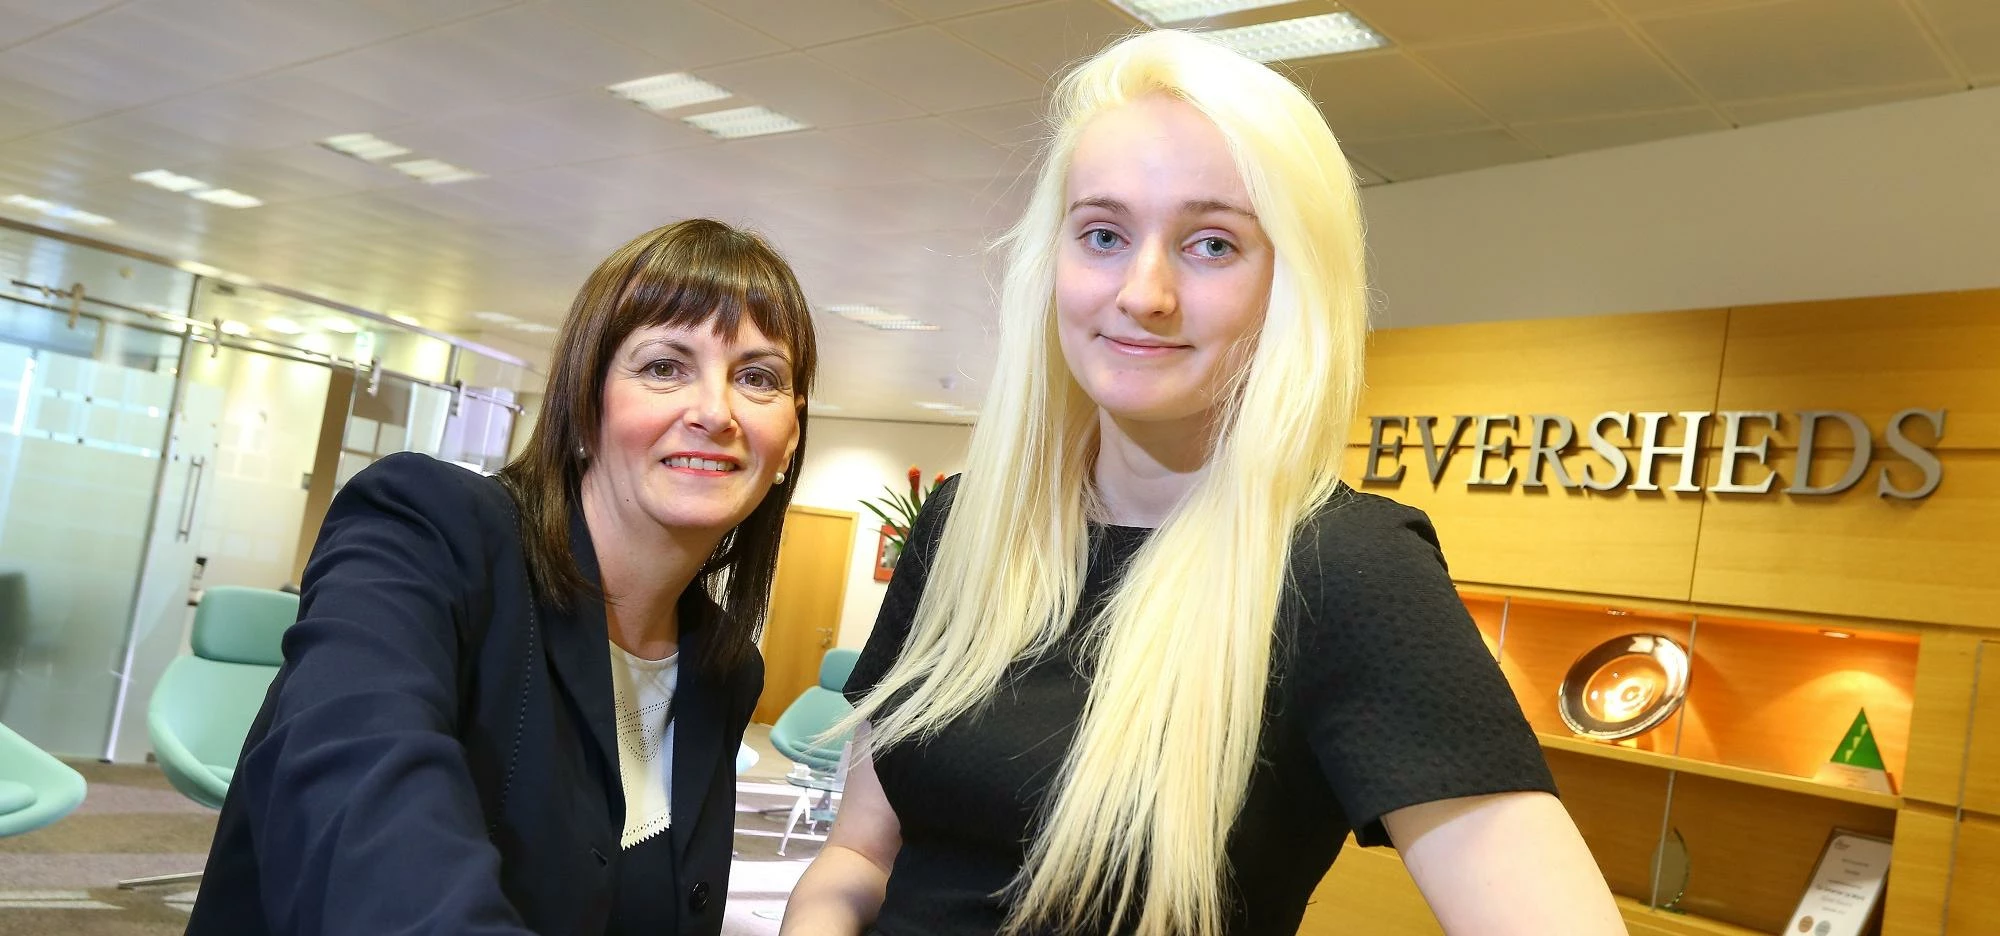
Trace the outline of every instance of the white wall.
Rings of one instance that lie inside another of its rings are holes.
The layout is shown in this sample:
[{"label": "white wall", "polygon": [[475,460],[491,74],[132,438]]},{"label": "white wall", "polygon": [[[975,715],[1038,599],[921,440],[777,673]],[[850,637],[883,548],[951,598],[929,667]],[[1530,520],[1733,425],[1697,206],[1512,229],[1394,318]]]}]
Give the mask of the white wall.
[{"label": "white wall", "polygon": [[1380,187],[1364,190],[1382,327],[1697,308],[2000,286],[2000,87]]},{"label": "white wall", "polygon": [[805,461],[791,503],[852,512],[858,514],[856,539],[849,560],[849,571],[838,646],[858,648],[866,643],[887,586],[873,580],[873,568],[881,522],[860,503],[861,499],[880,497],[885,484],[900,488],[907,483],[907,470],[914,464],[924,472],[926,483],[937,473],[954,474],[962,470],[970,426],[830,418],[822,415],[811,418]]}]

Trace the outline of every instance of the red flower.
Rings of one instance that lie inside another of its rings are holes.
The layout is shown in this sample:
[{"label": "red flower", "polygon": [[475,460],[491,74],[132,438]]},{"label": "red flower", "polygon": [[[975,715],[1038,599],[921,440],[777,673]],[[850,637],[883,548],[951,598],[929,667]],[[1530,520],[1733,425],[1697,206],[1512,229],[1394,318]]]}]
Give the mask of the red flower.
[{"label": "red flower", "polygon": [[921,470],[916,466],[912,466],[908,472],[908,481],[910,489],[910,495],[913,501],[919,500],[921,496],[919,487],[921,479]]},{"label": "red flower", "polygon": [[932,483],[933,489],[946,481],[946,475],[943,473],[938,473],[934,478]]}]

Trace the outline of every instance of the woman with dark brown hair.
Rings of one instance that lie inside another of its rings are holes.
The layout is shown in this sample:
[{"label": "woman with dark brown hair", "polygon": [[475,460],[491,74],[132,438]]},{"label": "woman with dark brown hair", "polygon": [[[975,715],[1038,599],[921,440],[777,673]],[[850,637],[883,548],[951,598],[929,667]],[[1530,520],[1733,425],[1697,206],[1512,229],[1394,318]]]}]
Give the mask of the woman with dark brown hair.
[{"label": "woman with dark brown hair", "polygon": [[694,219],[649,232],[612,254],[583,285],[559,336],[545,403],[525,451],[493,479],[417,454],[392,455],[357,475],[335,498],[306,571],[298,621],[284,637],[285,662],[251,730],[228,793],[189,933],[719,934],[733,839],[734,756],[763,684],[756,640],[766,609],[790,486],[804,452],[806,398],[817,362],[808,306],[791,270],[763,240],[715,221]]}]

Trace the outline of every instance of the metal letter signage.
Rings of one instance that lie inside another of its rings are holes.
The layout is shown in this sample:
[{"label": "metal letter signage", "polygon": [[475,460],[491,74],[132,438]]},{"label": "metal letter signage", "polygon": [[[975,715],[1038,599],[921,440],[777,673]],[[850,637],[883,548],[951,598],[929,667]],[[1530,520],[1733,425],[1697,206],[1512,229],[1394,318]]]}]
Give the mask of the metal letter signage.
[{"label": "metal letter signage", "polygon": [[[1398,484],[1406,476],[1402,456],[1414,427],[1432,485],[1441,484],[1446,465],[1463,441],[1470,464],[1465,484],[1473,488],[1549,488],[1548,475],[1559,488],[1609,492],[1623,487],[1640,492],[1660,492],[1661,461],[1672,461],[1677,469],[1669,492],[1694,493],[1704,490],[1697,480],[1703,424],[1719,416],[1718,471],[1709,492],[1758,496],[1777,490],[1796,496],[1831,496],[1851,489],[1868,474],[1878,439],[1861,417],[1846,411],[1811,410],[1790,414],[1769,411],[1603,412],[1579,423],[1556,413],[1453,415],[1449,435],[1438,439],[1439,415],[1371,416],[1364,484]],[[1884,499],[1917,500],[1930,496],[1940,485],[1944,468],[1934,449],[1943,440],[1946,410],[1909,408],[1893,414],[1881,431],[1880,441],[1904,461],[1881,466],[1876,475],[1876,494]],[[1771,465],[1770,442],[1786,421],[1796,421],[1797,453],[1788,483]],[[1564,457],[1587,449],[1605,463],[1565,464]],[[1928,423],[1927,443],[1910,435],[1911,422]],[[1746,442],[1749,429],[1759,422],[1769,427],[1754,443]],[[1845,428],[1847,440],[1822,432],[1835,423]],[[1678,422],[1678,444],[1667,443],[1669,425]],[[1509,461],[1516,452],[1527,453],[1523,467]],[[1766,473],[1758,480],[1744,480],[1760,468]]]}]

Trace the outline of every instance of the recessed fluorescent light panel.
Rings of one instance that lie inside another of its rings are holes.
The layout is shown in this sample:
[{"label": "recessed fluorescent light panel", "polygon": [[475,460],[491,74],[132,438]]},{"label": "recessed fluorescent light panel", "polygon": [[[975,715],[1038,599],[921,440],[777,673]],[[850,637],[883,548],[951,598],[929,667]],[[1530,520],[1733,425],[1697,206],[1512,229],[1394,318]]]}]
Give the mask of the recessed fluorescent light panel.
[{"label": "recessed fluorescent light panel", "polygon": [[473,318],[482,321],[499,324],[507,324],[519,321],[518,319],[508,314],[491,311],[478,311],[471,314]]},{"label": "recessed fluorescent light panel", "polygon": [[169,192],[183,193],[211,188],[209,184],[201,180],[178,174],[162,169],[156,169],[133,174],[130,179],[144,183]]},{"label": "recessed fluorescent light panel", "polygon": [[829,306],[827,311],[853,322],[880,330],[891,331],[939,331],[939,326],[872,306],[862,305]]},{"label": "recessed fluorescent light panel", "polygon": [[513,330],[533,334],[552,334],[558,331],[556,327],[542,323],[530,322],[516,322],[505,326]]},{"label": "recessed fluorescent light panel", "polygon": [[810,125],[758,105],[684,116],[682,120],[721,139],[735,139],[790,132],[807,129]]},{"label": "recessed fluorescent light panel", "polygon": [[6,204],[28,209],[54,219],[73,221],[86,225],[97,226],[109,225],[114,223],[110,218],[70,206],[23,194],[13,194],[1,200]]},{"label": "recessed fluorescent light panel", "polygon": [[1115,4],[1150,25],[1162,26],[1286,4],[1295,0],[1112,0]]},{"label": "recessed fluorescent light panel", "polygon": [[191,193],[192,198],[232,208],[253,208],[265,204],[261,199],[230,189],[210,189]]},{"label": "recessed fluorescent light panel", "polygon": [[377,162],[412,153],[410,149],[379,138],[369,133],[347,133],[326,138],[319,141],[319,145],[351,157],[371,162]]},{"label": "recessed fluorescent light panel", "polygon": [[1207,32],[1207,36],[1249,57],[1261,62],[1311,58],[1385,47],[1388,41],[1351,13],[1340,12]]},{"label": "recessed fluorescent light panel", "polygon": [[731,96],[728,91],[684,72],[676,72],[637,79],[607,86],[606,90],[618,97],[653,111],[664,111],[726,99]]},{"label": "recessed fluorescent light panel", "polygon": [[461,168],[440,160],[426,158],[394,163],[393,168],[426,184],[444,184],[481,178],[483,174]]},{"label": "recessed fluorescent light panel", "polygon": [[288,319],[277,317],[264,320],[264,327],[268,330],[276,333],[288,335],[295,335],[303,333],[305,329],[297,323]]}]

